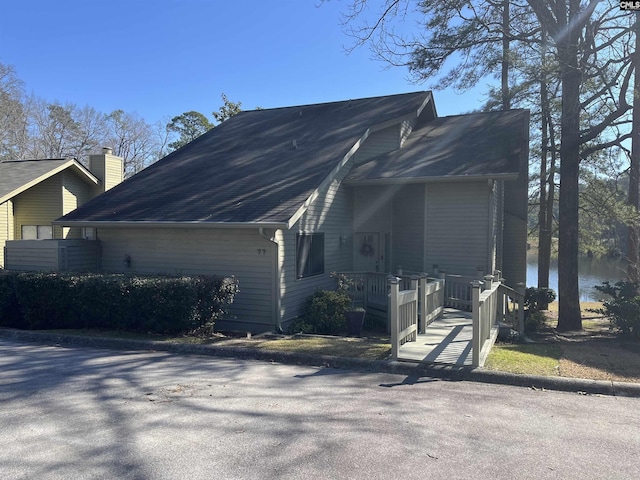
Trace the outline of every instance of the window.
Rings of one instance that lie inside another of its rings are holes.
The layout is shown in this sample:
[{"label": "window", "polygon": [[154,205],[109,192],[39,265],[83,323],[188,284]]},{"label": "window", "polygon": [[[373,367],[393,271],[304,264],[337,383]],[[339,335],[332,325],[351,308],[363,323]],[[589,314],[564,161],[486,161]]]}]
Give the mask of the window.
[{"label": "window", "polygon": [[300,233],[296,235],[296,260],[297,278],[301,278],[324,273],[324,233],[314,233],[310,234],[304,233]]},{"label": "window", "polygon": [[23,240],[44,239],[53,239],[53,229],[51,225],[21,225],[21,237]]}]

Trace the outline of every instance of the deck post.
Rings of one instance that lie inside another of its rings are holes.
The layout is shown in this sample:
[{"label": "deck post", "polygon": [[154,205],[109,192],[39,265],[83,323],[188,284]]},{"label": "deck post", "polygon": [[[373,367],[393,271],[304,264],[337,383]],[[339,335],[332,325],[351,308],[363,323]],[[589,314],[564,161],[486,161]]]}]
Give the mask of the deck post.
[{"label": "deck post", "polygon": [[473,321],[472,332],[472,366],[477,368],[480,364],[480,357],[482,344],[480,323],[482,319],[481,318],[480,292],[483,282],[478,280],[471,282],[472,288],[472,317]]},{"label": "deck post", "polygon": [[492,284],[494,277],[493,275],[488,275],[484,276],[484,290],[488,290],[492,288]]},{"label": "deck post", "polygon": [[425,334],[426,328],[426,318],[427,312],[431,312],[428,304],[427,306],[427,297],[426,292],[427,278],[426,274],[423,273],[419,275],[419,301],[418,305],[419,323],[419,334]]},{"label": "deck post", "polygon": [[518,305],[518,332],[520,337],[524,337],[524,301],[526,290],[526,283],[518,283],[516,286],[516,291],[522,295],[521,299]]},{"label": "deck post", "polygon": [[398,299],[400,278],[390,275],[386,278],[390,287],[389,304],[389,313],[391,334],[392,360],[395,361],[398,359],[399,346],[398,331]]},{"label": "deck post", "polygon": [[417,334],[419,329],[420,313],[420,303],[421,299],[420,298],[421,294],[419,288],[419,275],[411,275],[410,289],[416,292],[416,305],[415,318],[416,330],[413,334],[413,341],[417,341]]},{"label": "deck post", "polygon": [[[499,289],[497,300],[497,322],[495,323],[501,324],[499,323],[504,322],[506,317],[505,312],[505,307],[507,303],[506,298],[503,292]],[[500,277],[497,277],[499,282],[502,284]]]}]

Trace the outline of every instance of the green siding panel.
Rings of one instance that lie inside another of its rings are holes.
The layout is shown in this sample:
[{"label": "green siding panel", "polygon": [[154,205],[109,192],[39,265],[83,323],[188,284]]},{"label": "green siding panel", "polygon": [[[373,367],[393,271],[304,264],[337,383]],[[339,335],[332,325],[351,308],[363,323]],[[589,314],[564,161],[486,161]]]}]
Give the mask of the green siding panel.
[{"label": "green siding panel", "polygon": [[[281,318],[285,322],[299,315],[306,299],[318,289],[335,289],[335,282],[330,276],[330,272],[351,270],[352,261],[352,201],[350,192],[340,184],[348,170],[349,163],[324,190],[323,190],[291,229],[278,232],[281,303]],[[324,233],[325,255],[324,274],[298,279],[296,275],[295,236],[297,232],[313,233],[318,232]]]},{"label": "green siding panel", "polygon": [[491,265],[489,257],[489,223],[492,218],[490,210],[490,199],[492,192],[486,181],[482,182],[467,182],[439,184],[429,184],[427,188],[426,262],[427,270],[434,264],[438,264],[440,270],[448,273],[475,276],[479,266],[486,273]]},{"label": "green siding panel", "polygon": [[[275,245],[259,235],[258,229],[130,228],[100,228],[97,233],[102,246],[102,270],[109,272],[184,274],[233,275],[238,279],[240,291],[231,308],[231,313],[236,319],[226,322],[227,328],[236,327],[243,330],[248,325],[257,330],[272,330],[275,326]],[[125,260],[127,254],[131,259],[131,266],[127,267]]]}]

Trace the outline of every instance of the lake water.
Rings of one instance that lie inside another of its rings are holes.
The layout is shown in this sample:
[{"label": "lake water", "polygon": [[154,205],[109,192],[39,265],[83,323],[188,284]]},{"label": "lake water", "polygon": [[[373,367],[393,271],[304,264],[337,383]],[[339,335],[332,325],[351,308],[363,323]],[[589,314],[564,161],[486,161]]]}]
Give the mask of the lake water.
[{"label": "lake water", "polygon": [[[613,283],[625,279],[625,265],[624,261],[620,259],[594,258],[580,257],[578,264],[579,275],[578,280],[579,285],[580,301],[596,301],[600,299],[602,294],[594,289],[594,285],[598,285],[607,280]],[[532,287],[537,287],[537,255],[534,251],[527,254],[527,286]],[[550,272],[549,287],[558,292],[558,281],[557,260],[552,260]]]}]

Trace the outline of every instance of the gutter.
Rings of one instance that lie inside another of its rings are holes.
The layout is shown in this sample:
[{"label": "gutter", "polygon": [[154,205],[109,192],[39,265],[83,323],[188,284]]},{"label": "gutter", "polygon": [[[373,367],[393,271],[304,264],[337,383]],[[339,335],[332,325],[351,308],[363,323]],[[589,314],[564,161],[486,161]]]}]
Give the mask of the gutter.
[{"label": "gutter", "polygon": [[264,227],[260,227],[258,230],[259,235],[266,240],[274,244],[275,248],[274,263],[274,286],[273,290],[274,314],[274,328],[277,333],[283,333],[281,322],[281,297],[280,282],[281,274],[279,260],[279,244],[275,239],[275,230],[273,236],[267,234]]},{"label": "gutter", "polygon": [[125,227],[148,228],[168,227],[177,228],[265,228],[281,229],[287,227],[287,223],[273,222],[218,222],[196,221],[181,222],[179,221],[92,221],[70,220],[57,219],[52,222],[53,225],[69,227],[77,226],[98,228],[109,227]]},{"label": "gutter", "polygon": [[501,174],[475,175],[451,175],[439,176],[409,177],[402,178],[394,177],[390,178],[354,179],[344,179],[343,183],[350,186],[369,185],[393,185],[404,184],[427,183],[454,182],[475,181],[492,179],[499,180],[514,180],[518,179],[518,173],[503,173]]}]

